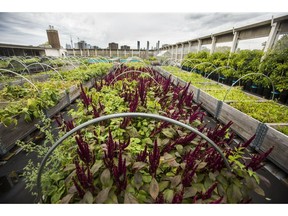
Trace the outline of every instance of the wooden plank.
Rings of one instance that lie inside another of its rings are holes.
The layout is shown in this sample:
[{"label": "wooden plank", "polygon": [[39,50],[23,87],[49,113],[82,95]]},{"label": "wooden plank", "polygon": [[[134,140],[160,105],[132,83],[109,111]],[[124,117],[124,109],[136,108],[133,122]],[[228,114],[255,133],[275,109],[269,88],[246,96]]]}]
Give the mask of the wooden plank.
[{"label": "wooden plank", "polygon": [[268,150],[273,146],[275,146],[273,150],[270,154],[268,158],[287,173],[288,173],[288,136],[284,134],[269,126],[268,125],[268,130],[261,146],[260,145],[260,150],[264,152]]},{"label": "wooden plank", "polygon": [[266,123],[266,125],[268,125],[274,128],[278,127],[287,126],[288,126],[288,123]]},{"label": "wooden plank", "polygon": [[67,99],[66,93],[64,93],[61,98],[59,102],[53,107],[47,110],[47,114],[49,118],[50,117],[53,116],[64,108],[69,105],[69,101]]},{"label": "wooden plank", "polygon": [[201,90],[200,91],[199,103],[202,103],[202,107],[210,113],[210,114],[214,115],[217,107],[218,100],[210,95],[206,93]]},{"label": "wooden plank", "polygon": [[2,155],[6,153],[13,147],[14,147],[16,141],[22,139],[27,136],[35,130],[36,130],[35,123],[36,125],[39,121],[38,119],[34,119],[30,122],[26,122],[24,119],[24,115],[23,115],[16,117],[19,123],[15,126],[16,125],[11,125],[7,127],[5,127],[1,122],[0,125],[0,155]]},{"label": "wooden plank", "polygon": [[191,84],[190,83],[189,90],[193,92],[195,96],[196,96],[198,89],[198,88],[194,86]]},{"label": "wooden plank", "polygon": [[93,83],[94,80],[94,79],[87,82],[83,83],[83,87],[88,88],[90,89],[93,85],[94,81]]},{"label": "wooden plank", "polygon": [[80,91],[81,91],[79,86],[72,86],[69,90],[69,94],[70,102],[71,102],[77,99],[80,95]]},{"label": "wooden plank", "polygon": [[[11,149],[15,146],[15,142],[18,140],[22,140],[30,134],[37,129],[34,125],[39,123],[39,119],[35,119],[31,122],[26,122],[24,119],[24,115],[20,116],[17,116],[18,123],[17,126],[13,125],[6,127],[1,123],[0,124],[0,155],[4,155],[5,154]],[[66,94],[64,93],[61,97],[60,101],[53,107],[46,111],[49,118],[50,117],[54,115],[60,111],[69,104]],[[75,85],[75,86],[70,87],[68,95],[69,95],[70,103],[80,96],[80,87],[79,87]],[[95,78],[92,78],[91,80],[83,84],[83,86],[90,88],[92,87],[95,81]]]},{"label": "wooden plank", "polygon": [[188,83],[180,78],[178,77],[177,76],[178,85],[182,87],[186,86]]},{"label": "wooden plank", "polygon": [[232,120],[233,123],[231,129],[238,135],[245,140],[246,140],[252,137],[256,132],[257,127],[260,122],[257,120],[238,110],[227,104],[223,103],[223,105],[219,116],[218,119],[225,124]]}]

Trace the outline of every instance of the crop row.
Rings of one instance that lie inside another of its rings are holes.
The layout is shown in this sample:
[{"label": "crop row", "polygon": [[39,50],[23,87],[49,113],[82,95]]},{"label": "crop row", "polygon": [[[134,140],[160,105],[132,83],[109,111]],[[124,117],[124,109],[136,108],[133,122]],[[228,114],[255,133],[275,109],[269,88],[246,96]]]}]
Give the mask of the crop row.
[{"label": "crop row", "polygon": [[192,85],[206,92],[219,100],[223,100],[226,94],[226,99],[229,104],[233,107],[264,123],[283,123],[288,122],[288,110],[287,106],[279,104],[273,101],[264,101],[260,98],[245,94],[239,87],[234,87],[228,92],[229,87],[216,83],[208,79],[204,78],[199,79],[199,74],[185,72],[180,69],[176,67],[168,66],[163,68],[171,73],[187,82],[191,82]]},{"label": "crop row", "polygon": [[[125,66],[121,66],[94,85],[91,89],[81,87],[80,97],[77,101],[77,107],[69,110],[70,118],[57,117],[56,121],[59,126],[59,133],[57,137],[51,136],[52,132],[48,130],[44,130],[47,142],[42,146],[31,148],[31,143],[22,143],[23,150],[35,151],[40,155],[51,155],[46,162],[47,166],[39,174],[39,164],[35,165],[31,162],[26,166],[24,174],[27,186],[31,189],[35,189],[37,173],[41,184],[37,183],[39,196],[47,203],[239,203],[250,202],[249,192],[253,190],[264,196],[263,190],[259,186],[260,180],[255,171],[262,166],[261,162],[273,149],[261,154],[250,154],[243,156],[247,146],[251,143],[253,137],[245,143],[234,145],[233,140],[234,135],[230,130],[231,122],[225,125],[213,127],[207,127],[203,120],[206,114],[200,109],[200,105],[193,102],[193,93],[189,92],[189,85],[181,87],[172,84],[172,80],[164,78],[151,68],[139,68],[133,71]],[[158,121],[148,118],[134,118],[130,117],[116,118],[90,125],[79,130],[87,121],[112,114],[125,112],[138,113],[149,113],[164,116],[196,128],[214,142],[223,153],[233,170],[226,166],[224,160],[214,147],[205,140],[187,129],[164,121]],[[48,152],[49,144],[53,144],[65,135],[62,143]],[[43,128],[48,128],[52,121],[43,119],[44,124]]]},{"label": "crop row", "polygon": [[2,155],[15,145],[15,140],[24,138],[30,131],[36,129],[34,125],[39,120],[40,116],[43,111],[48,116],[52,116],[60,109],[70,104],[76,98],[80,83],[84,83],[90,80],[93,81],[95,77],[98,77],[107,73],[113,65],[105,63],[100,63],[98,64],[92,65],[85,69],[78,68],[73,70],[60,72],[61,77],[56,73],[50,73],[45,79],[34,82],[35,83],[24,82],[20,85],[11,85],[8,83],[4,84],[4,88],[0,90],[0,100],[1,104],[0,109],[0,130],[1,134],[0,147],[0,152]]},{"label": "crop row", "polygon": [[[280,128],[285,127],[280,131],[285,132],[287,125],[287,123],[264,123],[240,111],[233,107],[229,104],[215,98],[204,91],[190,84],[190,91],[196,95],[195,101],[200,104],[202,107],[219,121],[225,124],[229,122],[229,121],[233,121],[233,125],[231,127],[236,134],[245,140],[247,140],[256,133],[256,136],[250,146],[257,151],[262,152],[267,150],[273,146],[274,148],[273,152],[269,155],[269,159],[278,167],[288,173],[287,166],[288,166],[287,155],[286,153],[288,149],[288,136],[276,130]],[[188,83],[157,66],[157,70],[165,77],[171,77],[173,83],[182,85],[186,85]],[[280,116],[287,111],[287,107],[286,110],[284,108],[283,113],[279,112],[279,116]],[[258,105],[264,103],[259,101]],[[282,117],[285,119],[287,115]],[[285,181],[282,177],[279,178]],[[273,118],[273,112],[272,115]]]},{"label": "crop row", "polygon": [[287,34],[276,43],[275,48],[264,55],[264,52],[259,50],[242,50],[236,53],[222,52],[218,52],[211,54],[204,51],[197,53],[191,53],[187,55],[181,63],[184,69],[189,71],[193,70],[200,74],[207,75],[212,72],[209,77],[216,80],[220,78],[224,82],[229,85],[230,85],[236,80],[241,77],[251,73],[257,73],[261,75],[250,75],[241,80],[247,85],[247,89],[251,88],[258,91],[254,92],[262,96],[267,95],[268,100],[271,96],[271,81],[273,82],[276,91],[274,93],[282,103],[288,103],[288,76],[287,72],[288,66],[287,62],[288,54],[288,49],[280,43],[286,43],[288,38]]}]

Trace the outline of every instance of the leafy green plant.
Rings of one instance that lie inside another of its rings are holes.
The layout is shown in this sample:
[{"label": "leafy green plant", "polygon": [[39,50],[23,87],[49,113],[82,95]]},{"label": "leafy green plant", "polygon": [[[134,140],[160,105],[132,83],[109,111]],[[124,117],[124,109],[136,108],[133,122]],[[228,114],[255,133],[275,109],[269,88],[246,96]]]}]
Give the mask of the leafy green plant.
[{"label": "leafy green plant", "polygon": [[[288,83],[288,76],[287,72],[288,66],[287,59],[288,61],[288,55],[287,40],[288,36],[286,35],[285,35],[277,42],[274,49],[269,51],[261,64],[260,71],[264,74],[270,77],[276,88],[280,92],[286,89],[287,89]],[[270,86],[270,84],[267,80],[263,80],[263,85],[266,86]]]},{"label": "leafy green plant", "polygon": [[243,102],[231,103],[230,105],[256,119],[262,122],[267,123],[277,123],[288,122],[288,111],[287,106],[281,105],[275,102],[271,101],[266,101],[268,102],[263,102],[259,103],[255,102],[248,102],[250,103]]},{"label": "leafy green plant", "polygon": [[[187,82],[191,82],[192,85],[201,89],[219,100],[223,100],[226,93],[227,93],[228,87],[225,86],[217,83],[208,79],[202,77],[201,75],[193,73],[185,72],[179,68],[171,66],[162,66],[163,69],[180,78]],[[229,93],[228,94],[225,100],[248,101],[248,100],[255,101],[257,100],[257,98],[246,94],[238,87],[233,87]]]},{"label": "leafy green plant", "polygon": [[0,61],[0,68],[7,68],[9,63],[7,62],[9,61],[1,60]]},{"label": "leafy green plant", "polygon": [[218,99],[219,100],[223,100],[226,94],[225,102],[230,100],[235,101],[240,101],[238,102],[245,101],[256,101],[257,99],[256,97],[250,96],[244,93],[241,89],[237,88],[232,88],[228,94],[226,95],[228,89],[223,89],[223,86],[222,89],[211,89],[203,90],[212,96]]},{"label": "leafy green plant", "polygon": [[284,134],[288,136],[288,126],[278,126],[274,129],[276,129]]},{"label": "leafy green plant", "polygon": [[[59,137],[87,120],[112,113],[123,112],[143,112],[161,114],[190,125],[202,132],[212,139],[223,152],[234,171],[227,169],[222,158],[213,147],[209,146],[207,142],[184,128],[164,122],[159,122],[149,119],[135,118],[113,119],[85,128],[69,137],[54,151],[42,176],[42,189],[44,201],[48,203],[234,203],[249,202],[249,191],[253,190],[264,196],[264,191],[259,187],[260,180],[255,171],[262,166],[262,161],[271,151],[258,155],[244,155],[246,148],[254,138],[236,146],[231,145],[233,136],[229,129],[232,123],[213,128],[206,128],[203,122],[204,113],[200,111],[200,106],[192,103],[193,95],[188,91],[189,85],[182,87],[171,85],[171,80],[162,78],[155,73],[151,72],[157,83],[149,77],[142,77],[137,73],[126,74],[111,84],[115,77],[126,69],[121,66],[114,75],[110,74],[103,80],[95,84],[95,89],[89,90],[81,87],[80,98],[77,102],[77,109],[70,111],[71,119],[67,121],[60,116],[57,120],[60,131]],[[30,162],[24,174],[30,188],[36,181],[35,176],[38,166],[31,167]],[[47,137],[52,133],[46,132]]]},{"label": "leafy green plant", "polygon": [[70,71],[60,72],[64,78],[64,80],[61,79],[58,74],[51,70],[51,79],[49,79],[44,82],[35,82],[36,87],[39,89],[40,93],[39,93],[30,85],[25,82],[23,86],[13,85],[15,86],[6,85],[0,92],[0,99],[3,105],[0,110],[0,122],[7,126],[11,124],[17,124],[16,116],[23,114],[26,121],[28,122],[35,118],[39,117],[41,111],[55,106],[60,99],[69,88],[80,83],[91,79],[97,76],[101,76],[107,73],[110,69],[112,65],[105,63],[101,63],[92,65],[87,69],[77,69]]}]

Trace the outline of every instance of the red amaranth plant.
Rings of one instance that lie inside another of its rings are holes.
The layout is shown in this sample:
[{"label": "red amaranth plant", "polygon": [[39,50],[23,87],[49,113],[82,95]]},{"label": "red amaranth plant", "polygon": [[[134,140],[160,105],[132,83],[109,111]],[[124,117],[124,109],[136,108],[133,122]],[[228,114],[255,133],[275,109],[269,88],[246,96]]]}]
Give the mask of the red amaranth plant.
[{"label": "red amaranth plant", "polygon": [[95,81],[94,86],[95,88],[98,92],[101,91],[101,90],[103,86],[103,82],[102,78],[99,85],[97,81]]},{"label": "red amaranth plant", "polygon": [[127,171],[126,164],[126,159],[123,159],[122,161],[122,150],[120,149],[119,153],[118,162],[118,166],[114,165],[113,170],[113,174],[116,186],[117,186],[117,192],[120,193],[120,192],[125,190],[127,186],[127,180],[126,169]]},{"label": "red amaranth plant", "polygon": [[140,100],[141,100],[141,104],[142,106],[146,106],[146,99],[147,93],[145,88],[145,84],[147,84],[147,82],[145,82],[143,78],[139,78],[141,79],[139,80],[137,88],[138,88]]},{"label": "red amaranth plant", "polygon": [[265,165],[262,163],[268,156],[272,151],[274,147],[274,146],[272,147],[267,151],[260,154],[254,154],[251,159],[249,163],[246,164],[246,169],[250,168],[254,171],[256,171]]},{"label": "red amaranth plant", "polygon": [[183,199],[184,192],[182,189],[182,191],[175,194],[172,200],[172,202],[173,204],[177,204],[182,203]]},{"label": "red amaranth plant", "polygon": [[212,171],[213,172],[221,170],[225,165],[223,159],[219,153],[212,147],[209,147],[205,152],[205,162],[207,162],[207,166],[206,167],[207,169]]},{"label": "red amaranth plant", "polygon": [[117,147],[117,146],[116,142],[113,141],[113,137],[112,136],[110,128],[109,131],[108,140],[106,142],[107,149],[108,150],[104,151],[104,163],[106,166],[106,167],[112,171],[114,166],[114,159],[113,159],[116,153]]},{"label": "red amaranth plant", "polygon": [[256,136],[256,134],[253,135],[253,136],[244,143],[239,143],[237,146],[238,149],[240,147],[247,148],[255,138]]},{"label": "red amaranth plant", "polygon": [[156,171],[159,165],[160,159],[160,152],[159,148],[157,144],[157,140],[154,141],[154,145],[152,150],[153,151],[149,153],[149,164],[150,162],[149,170],[150,174],[154,177],[156,176]]},{"label": "red amaranth plant", "polygon": [[77,159],[74,162],[76,169],[76,177],[72,177],[74,178],[72,179],[75,186],[80,197],[83,198],[84,194],[85,194],[85,190],[89,190],[94,191],[95,189],[94,185],[93,184],[93,177],[91,172],[89,166],[83,165],[81,167]]},{"label": "red amaranth plant", "polygon": [[[226,168],[223,158],[205,139],[199,137],[187,129],[162,121],[158,123],[156,128],[153,120],[149,123],[141,122],[140,118],[133,119],[126,116],[120,124],[120,128],[128,130],[120,130],[118,125],[111,125],[111,129],[104,129],[95,125],[87,127],[89,142],[92,143],[96,161],[89,150],[88,143],[81,134],[76,134],[75,138],[78,145],[77,152],[79,156],[73,162],[75,166],[74,177],[68,178],[72,161],[65,158],[62,162],[66,165],[63,179],[65,179],[65,192],[61,198],[61,202],[82,202],[113,203],[147,203],[151,202],[160,203],[219,203],[223,202],[236,203],[246,202],[249,197],[248,193],[251,188],[247,187],[250,177],[257,177],[250,171],[263,166],[260,162],[269,154],[268,152],[262,156],[252,156],[251,161],[244,161],[243,151],[252,141],[253,137],[246,142],[235,147],[229,145],[232,143],[234,134],[227,135],[231,123],[221,126],[217,126],[213,129],[207,129],[205,125],[201,123],[205,114],[200,110],[200,104],[193,105],[193,93],[189,92],[189,84],[183,87],[172,85],[170,77],[168,80],[142,68],[138,70],[152,74],[159,84],[158,86],[152,79],[140,76],[139,73],[126,73],[116,79],[124,81],[114,85],[104,86],[99,84],[94,87],[99,88],[99,98],[109,90],[124,99],[124,103],[119,103],[119,109],[135,112],[144,110],[145,102],[153,102],[153,98],[146,95],[155,95],[155,101],[161,105],[161,112],[157,106],[151,108],[151,113],[157,113],[196,127],[201,132],[208,135],[222,151],[230,164],[232,171]],[[94,100],[89,105],[89,116],[87,110],[83,115],[85,119],[101,116],[104,105],[109,106],[106,102],[99,103]],[[114,74],[105,78],[111,81],[124,71],[125,67],[121,65]],[[128,86],[132,80],[138,80],[138,83],[134,89]],[[130,136],[135,139],[131,148],[127,148],[130,143]],[[255,188],[259,181],[254,180],[250,186]],[[84,92],[87,97],[92,100],[91,93]],[[72,196],[71,200],[67,201],[66,191],[70,191],[67,197]],[[80,100],[79,108],[85,109]],[[45,192],[49,200],[53,196]],[[68,124],[69,129],[75,126],[72,121],[72,125]],[[104,128],[110,124],[107,120]],[[103,151],[99,151],[100,145],[103,147]],[[55,181],[49,185],[56,186]],[[106,140],[103,143],[103,138],[107,136]],[[112,137],[112,133],[118,136]],[[94,133],[95,138],[90,136]],[[122,82],[123,88],[119,86]],[[113,87],[117,88],[114,92]],[[248,170],[244,169],[245,165]]]},{"label": "red amaranth plant", "polygon": [[97,108],[97,106],[92,103],[93,113],[93,117],[96,118],[100,117],[101,116],[101,112],[103,112],[105,107],[106,106],[102,105],[102,104],[99,100],[98,105],[99,103],[99,108]]},{"label": "red amaranth plant", "polygon": [[92,102],[92,97],[89,97],[85,91],[81,83],[80,85],[80,90],[81,88],[80,94],[80,98],[82,101],[82,102],[87,109],[88,109],[88,107]]},{"label": "red amaranth plant", "polygon": [[136,158],[136,162],[137,161],[147,162],[147,158],[148,154],[147,149],[147,145],[146,145],[144,150],[139,153],[138,154]]},{"label": "red amaranth plant", "polygon": [[216,182],[203,194],[202,195],[202,200],[205,200],[211,198],[212,194],[212,193],[215,189],[217,186],[218,182]]},{"label": "red amaranth plant", "polygon": [[161,192],[160,192],[155,201],[156,204],[163,204],[165,200],[164,199],[163,193]]},{"label": "red amaranth plant", "polygon": [[90,165],[88,164],[94,163],[95,159],[95,158],[90,151],[88,143],[84,141],[80,133],[75,137],[78,146],[77,151],[78,155],[83,162],[88,166]]},{"label": "red amaranth plant", "polygon": [[129,106],[130,112],[136,112],[138,104],[139,99],[138,94],[137,88],[135,94],[135,95],[133,99],[130,101],[130,105]]},{"label": "red amaranth plant", "polygon": [[230,121],[228,123],[220,128],[220,125],[218,125],[213,129],[210,128],[207,133],[207,137],[208,137],[216,143],[217,143],[222,139],[224,138],[226,133],[227,133],[228,128],[230,128],[230,127],[233,123],[234,122]]},{"label": "red amaranth plant", "polygon": [[[68,132],[74,128],[75,128],[75,125],[73,119],[69,120],[64,120],[64,118],[60,112],[60,115],[55,117],[54,117],[56,121],[56,122],[60,128],[61,126],[62,128],[62,131],[64,131]],[[65,127],[62,127],[63,125],[63,123]]]},{"label": "red amaranth plant", "polygon": [[190,187],[191,185],[192,179],[196,172],[196,170],[198,167],[198,165],[188,166],[190,165],[186,164],[182,177],[182,180],[181,180],[184,187]]},{"label": "red amaranth plant", "polygon": [[[180,137],[173,141],[165,145],[165,147],[161,150],[161,154],[166,153],[164,152],[169,152],[174,149],[175,146],[181,144],[179,145],[185,146],[187,145],[197,137],[197,134],[192,132],[189,134],[188,134],[184,137]],[[198,131],[201,132],[204,130],[205,126],[200,126],[202,127],[198,127]]]}]

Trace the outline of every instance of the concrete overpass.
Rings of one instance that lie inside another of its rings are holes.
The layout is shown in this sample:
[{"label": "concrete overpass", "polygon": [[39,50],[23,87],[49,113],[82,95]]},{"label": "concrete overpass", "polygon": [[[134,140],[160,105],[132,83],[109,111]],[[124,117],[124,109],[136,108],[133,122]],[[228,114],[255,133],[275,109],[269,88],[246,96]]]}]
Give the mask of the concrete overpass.
[{"label": "concrete overpass", "polygon": [[0,56],[41,56],[45,55],[45,49],[41,47],[30,46],[20,45],[10,44],[6,44],[0,43]]},{"label": "concrete overpass", "polygon": [[30,46],[22,45],[8,44],[0,43],[0,56],[46,56],[52,56],[59,57],[67,55],[67,51],[63,49],[56,49],[48,47]]},{"label": "concrete overpass", "polygon": [[160,50],[168,50],[172,55],[173,59],[183,60],[184,56],[191,52],[197,52],[201,51],[203,45],[211,45],[210,54],[214,53],[217,43],[232,42],[230,52],[235,52],[237,48],[239,41],[243,40],[259,38],[264,37],[268,37],[264,51],[265,52],[273,47],[273,46],[281,34],[288,34],[288,15],[272,19],[274,18],[261,22],[237,28],[233,28],[229,30],[223,32],[215,33],[202,37],[193,39],[162,47]]}]

